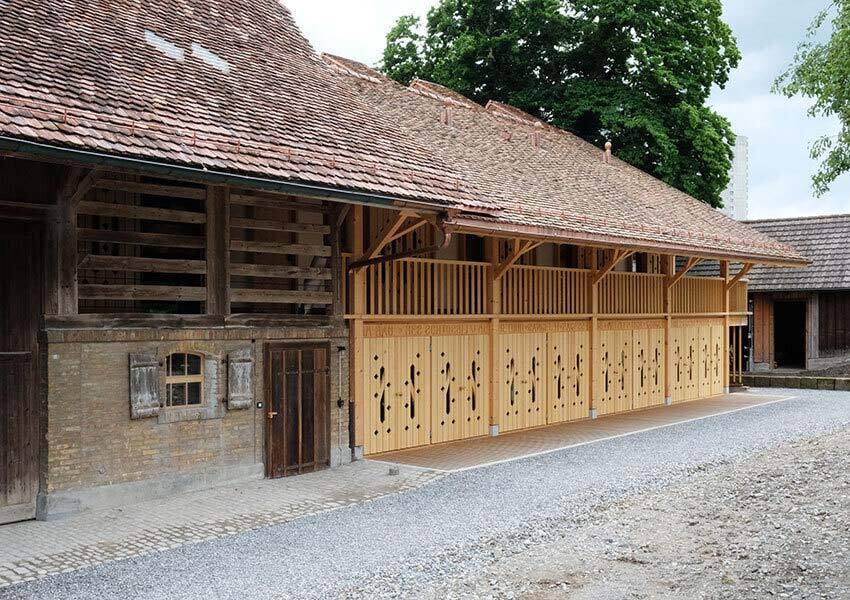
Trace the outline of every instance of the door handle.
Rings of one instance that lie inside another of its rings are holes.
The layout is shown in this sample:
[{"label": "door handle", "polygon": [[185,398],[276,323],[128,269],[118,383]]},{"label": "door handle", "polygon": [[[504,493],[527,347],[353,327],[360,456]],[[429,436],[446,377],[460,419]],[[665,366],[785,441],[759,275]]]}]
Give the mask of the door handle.
[{"label": "door handle", "polygon": [[279,414],[277,413],[279,412],[272,411],[268,412],[268,418],[271,419],[272,419]]}]

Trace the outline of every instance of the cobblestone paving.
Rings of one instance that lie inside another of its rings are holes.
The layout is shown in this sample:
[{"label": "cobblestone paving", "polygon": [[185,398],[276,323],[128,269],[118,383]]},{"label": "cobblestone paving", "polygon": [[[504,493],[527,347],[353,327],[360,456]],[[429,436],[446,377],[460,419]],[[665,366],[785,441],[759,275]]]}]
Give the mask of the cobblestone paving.
[{"label": "cobblestone paving", "polygon": [[412,467],[402,467],[398,476],[389,476],[386,464],[365,461],[328,471],[283,480],[251,482],[185,494],[115,509],[87,513],[52,522],[32,521],[0,527],[0,588],[58,573],[66,573],[95,565],[172,549],[181,546],[234,535],[421,487],[442,476],[439,472]]}]

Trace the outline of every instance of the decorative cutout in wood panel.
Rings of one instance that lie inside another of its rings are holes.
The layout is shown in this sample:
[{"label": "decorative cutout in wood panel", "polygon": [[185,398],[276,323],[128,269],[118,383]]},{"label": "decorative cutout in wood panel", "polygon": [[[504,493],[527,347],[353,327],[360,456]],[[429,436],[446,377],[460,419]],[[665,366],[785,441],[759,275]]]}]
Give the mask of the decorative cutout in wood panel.
[{"label": "decorative cutout in wood panel", "polygon": [[589,334],[584,332],[549,333],[548,340],[549,377],[548,401],[549,405],[547,418],[549,424],[575,420],[588,417],[589,401],[589,381],[587,365]]},{"label": "decorative cutout in wood panel", "polygon": [[432,410],[431,421],[432,427],[431,442],[437,443],[487,435],[489,421],[489,398],[487,393],[489,377],[487,343],[487,336],[432,337],[431,360],[432,385],[431,390]]},{"label": "decorative cutout in wood panel", "polygon": [[395,339],[365,339],[366,364],[367,368],[364,420],[366,424],[366,434],[365,452],[369,454],[423,445],[429,442],[430,419],[431,407],[429,338],[399,338]]},{"label": "decorative cutout in wood panel", "polygon": [[697,320],[688,320],[674,321],[674,325],[671,329],[671,346],[672,394],[675,402],[689,401],[722,393],[723,387],[723,371],[725,367],[723,347],[723,322],[715,319]]},{"label": "decorative cutout in wood panel", "polygon": [[547,362],[546,358],[547,338],[545,334],[501,334],[502,392],[500,396],[500,412],[498,419],[502,432],[544,425],[547,419]]},{"label": "decorative cutout in wood panel", "polygon": [[600,368],[599,379],[601,386],[596,407],[600,415],[626,411],[632,409],[632,331],[626,330],[600,331]]}]

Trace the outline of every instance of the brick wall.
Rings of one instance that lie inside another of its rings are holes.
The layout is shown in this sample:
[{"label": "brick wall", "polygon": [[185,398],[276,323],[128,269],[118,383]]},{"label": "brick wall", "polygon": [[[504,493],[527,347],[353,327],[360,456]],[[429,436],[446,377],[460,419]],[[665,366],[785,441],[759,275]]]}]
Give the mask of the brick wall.
[{"label": "brick wall", "polygon": [[[46,453],[41,490],[46,496],[63,492],[153,480],[179,480],[187,478],[213,483],[215,472],[238,472],[240,467],[259,467],[264,461],[265,406],[257,410],[256,401],[265,403],[263,351],[266,341],[325,339],[330,342],[331,455],[336,462],[349,460],[348,441],[347,350],[338,355],[337,346],[347,346],[347,339],[327,329],[261,331],[249,330],[242,331],[213,330],[169,333],[149,332],[48,333],[47,364],[47,386]],[[219,357],[219,395],[223,402],[227,393],[227,353],[253,344],[255,359],[255,406],[247,410],[223,410],[220,417],[201,420],[166,423],[156,418],[131,420],[129,406],[129,354],[142,352],[166,355],[171,352],[193,350]],[[342,390],[338,376],[340,355],[342,359]],[[340,396],[346,400],[341,410],[336,404]]]}]

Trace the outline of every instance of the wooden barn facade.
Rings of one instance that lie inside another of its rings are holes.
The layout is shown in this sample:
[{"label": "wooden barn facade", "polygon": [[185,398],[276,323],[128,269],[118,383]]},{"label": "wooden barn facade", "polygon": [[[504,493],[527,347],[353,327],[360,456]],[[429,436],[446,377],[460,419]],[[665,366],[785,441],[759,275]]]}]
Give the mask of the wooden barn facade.
[{"label": "wooden barn facade", "polygon": [[823,369],[850,363],[850,214],[830,216],[754,221],[747,224],[797,249],[813,261],[807,268],[797,269],[757,267],[748,275],[752,313],[752,367],[754,371],[781,369]]},{"label": "wooden barn facade", "polygon": [[[747,319],[745,274],[754,263],[804,265],[800,255],[574,138],[497,102],[483,108],[429,83],[400,87],[354,63],[315,55],[279,2],[190,1],[191,17],[168,3],[147,3],[144,14],[116,14],[97,5],[79,6],[73,15],[49,15],[33,0],[0,7],[0,378],[0,522],[55,516],[249,478],[294,475],[390,450],[488,435],[720,394],[729,384],[730,335]],[[723,261],[721,277],[691,278],[688,271],[706,257]],[[26,31],[43,29],[62,51],[46,53]],[[223,17],[239,35],[214,35]],[[729,263],[748,265],[732,277]]]}]

